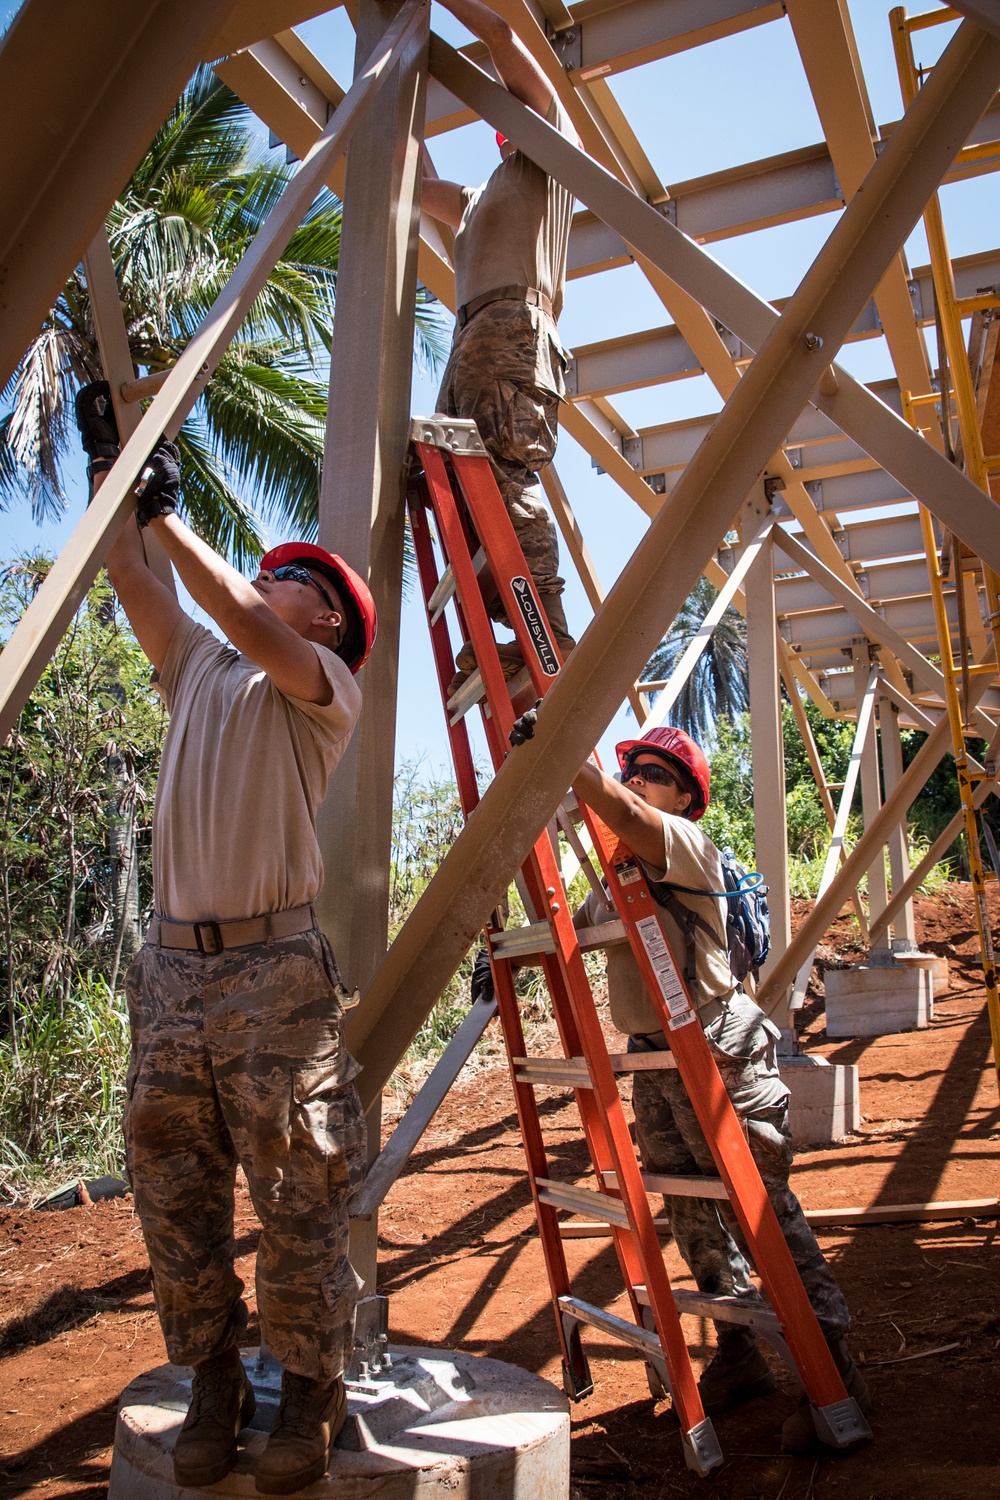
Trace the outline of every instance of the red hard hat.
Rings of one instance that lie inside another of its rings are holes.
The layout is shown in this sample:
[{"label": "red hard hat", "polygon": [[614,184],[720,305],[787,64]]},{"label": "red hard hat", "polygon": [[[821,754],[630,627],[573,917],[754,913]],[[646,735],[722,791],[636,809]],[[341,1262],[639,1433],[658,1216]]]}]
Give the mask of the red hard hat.
[{"label": "red hard hat", "polygon": [[261,571],[269,571],[288,564],[301,563],[330,579],[342,597],[347,615],[348,632],[337,651],[353,674],[357,673],[367,660],[377,635],[377,616],[374,600],[366,582],[340,557],[314,544],[305,542],[287,542],[268,551],[259,563]]},{"label": "red hard hat", "polygon": [[496,143],[498,148],[502,147],[506,142],[507,138],[499,129],[496,133]]},{"label": "red hard hat", "polygon": [[676,762],[696,786],[696,794],[686,814],[690,821],[698,821],[707,809],[710,801],[710,767],[702,750],[684,730],[673,727],[655,727],[641,738],[621,742],[615,747],[620,767],[624,772],[628,758],[642,749],[657,754],[669,762]]}]

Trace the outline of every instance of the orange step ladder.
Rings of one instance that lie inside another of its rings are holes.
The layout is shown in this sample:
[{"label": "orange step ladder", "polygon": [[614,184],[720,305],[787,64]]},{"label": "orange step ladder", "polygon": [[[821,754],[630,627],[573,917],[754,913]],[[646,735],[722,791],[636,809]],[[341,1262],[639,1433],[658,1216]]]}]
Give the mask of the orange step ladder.
[{"label": "orange step ladder", "polygon": [[[520,887],[531,922],[508,931],[496,910],[485,933],[562,1353],[564,1386],[571,1399],[582,1399],[593,1387],[580,1329],[591,1326],[643,1353],[653,1395],[670,1394],[680,1423],[686,1463],[702,1476],[724,1461],[712,1423],[704,1413],[680,1320],[683,1313],[751,1326],[776,1348],[808,1391],[818,1438],[843,1449],[871,1436],[856,1403],[849,1398],[807,1297],[676,963],[655,917],[656,908],[638,861],[622,857],[615,838],[590,808],[580,806],[621,925],[606,923],[588,935],[574,930],[559,862],[545,828],[522,866]],[[517,715],[545,694],[562,663],[474,422],[437,416],[412,421],[408,511],[463,813],[468,819],[480,797],[465,715],[478,704],[494,770],[510,752],[509,736]],[[709,1296],[671,1288],[648,1199],[647,1192],[729,1200],[742,1228],[769,1301]],[[719,1177],[664,1177],[642,1172],[619,1095],[616,1074],[649,1067],[678,1068],[716,1162]],[[670,1043],[670,1052],[609,1055],[580,948],[604,946],[613,936],[627,936]],[[558,1218],[560,1211],[587,1215],[609,1226],[631,1305],[632,1323],[573,1295]],[[573,1089],[597,1183],[594,1190],[551,1177],[535,1090],[553,1086]],[[514,987],[515,968],[528,962],[542,966],[564,1054],[559,1058],[528,1058]],[[510,683],[505,678],[484,597],[499,594],[526,665]],[[453,606],[462,640],[472,644],[478,668],[453,692],[455,658],[444,611]]]}]

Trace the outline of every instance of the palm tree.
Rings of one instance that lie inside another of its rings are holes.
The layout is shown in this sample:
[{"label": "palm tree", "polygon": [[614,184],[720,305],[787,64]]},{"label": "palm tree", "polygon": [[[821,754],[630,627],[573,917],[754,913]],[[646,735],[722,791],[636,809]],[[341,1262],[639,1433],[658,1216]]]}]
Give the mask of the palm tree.
[{"label": "palm tree", "polygon": [[[331,344],[341,221],[339,201],[326,190],[318,196],[177,438],[182,452],[182,499],[189,521],[203,537],[241,566],[260,556],[268,520],[292,525],[304,538],[315,534],[326,409],[326,380],[316,380],[316,366],[325,366]],[[270,158],[250,127],[247,107],[205,66],[194,77],[106,220],[134,365],[152,373],[174,364],[284,187],[292,169]],[[0,510],[28,496],[37,521],[62,513],[66,503],[62,479],[63,462],[81,463],[71,403],[75,388],[102,375],[85,277],[78,267],[0,397],[7,413],[0,418]],[[435,363],[446,347],[446,328],[428,293],[418,293],[417,353]]]},{"label": "palm tree", "polygon": [[[699,742],[712,739],[717,718],[724,717],[732,721],[749,706],[746,620],[730,606],[722,616],[668,715],[668,722],[684,729]],[[698,632],[719,591],[706,579],[701,578],[681,609],[671,629],[650,660],[643,674],[643,680],[652,682],[668,679],[686,649]]]}]

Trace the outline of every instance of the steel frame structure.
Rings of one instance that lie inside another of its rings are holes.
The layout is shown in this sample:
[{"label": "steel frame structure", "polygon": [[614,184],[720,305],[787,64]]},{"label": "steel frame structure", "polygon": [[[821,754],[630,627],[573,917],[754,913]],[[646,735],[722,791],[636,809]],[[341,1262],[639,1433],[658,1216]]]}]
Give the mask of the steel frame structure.
[{"label": "steel frame structure", "polygon": [[[845,4],[833,0],[578,0],[493,0],[552,81],[584,144],[578,149],[492,81],[478,44],[456,51],[429,31],[429,0],[349,3],[359,42],[352,85],[345,89],[290,28],[329,8],[324,0],[137,0],[110,9],[95,68],[64,0],[27,0],[0,48],[5,200],[25,208],[0,241],[1,352],[7,375],[72,265],[83,258],[125,443],[122,455],[0,657],[0,731],[6,734],[131,508],[131,487],[160,432],[176,431],[321,183],[344,196],[345,217],[320,534],[370,576],[384,622],[379,651],[365,670],[366,707],[354,749],[335,781],[320,824],[329,875],[321,913],[361,1001],[349,1018],[348,1043],[365,1066],[360,1088],[369,1108],[563,796],[570,779],[626,696],[646,723],[660,718],[696,659],[693,647],[655,704],[639,677],[701,573],[749,618],[755,774],[760,863],[776,898],[778,940],[760,995],[784,1023],[803,994],[815,943],[848,899],[874,944],[913,937],[908,904],[924,872],[961,827],[961,814],[912,872],[908,869],[905,812],[951,743],[946,660],[966,661],[965,726],[990,744],[971,802],[978,807],[999,786],[1000,696],[993,632],[979,605],[1000,567],[1000,514],[987,486],[995,457],[981,450],[969,475],[944,452],[949,401],[936,391],[923,330],[933,322],[940,267],[909,269],[901,246],[940,186],[1000,169],[1000,43],[984,0],[964,20],[899,122],[876,127]],[[596,616],[541,708],[535,740],[508,759],[394,943],[387,949],[387,895],[402,538],[413,296],[417,278],[453,309],[450,231],[419,211],[420,143],[479,117],[501,130],[580,199],[570,241],[570,276],[593,276],[635,261],[671,320],[663,326],[575,349],[563,426],[651,523],[620,579],[606,591],[554,467],[543,476],[554,513]],[[124,339],[101,221],[198,59],[206,59],[303,163],[245,259],[142,416]],[[606,78],[744,29],[790,24],[826,139],[814,146],[672,186],[661,183]],[[788,923],[779,687],[786,684],[832,828],[822,898],[794,941]],[[840,209],[835,228],[795,294],[772,306],[741,284],[701,247],[715,240]],[[490,1016],[482,1006],[463,1028],[365,1191],[357,1261],[372,1286],[376,1208]],[[865,833],[851,852],[843,846],[848,792],[837,811],[809,730],[800,693],[829,715],[858,719],[858,767],[866,788]],[[725,404],[719,414],[634,431],[610,400],[619,393],[707,373]],[[956,318],[1000,307],[1000,248],[948,263]],[[897,377],[867,390],[834,362],[846,340],[885,336]],[[925,544],[947,536],[960,538],[970,563],[951,581],[929,577]],[[864,912],[856,886],[889,847],[892,886]],[[926,744],[904,772],[898,746],[899,724],[927,730]],[[57,94],[56,124],[43,130],[39,111]]]}]

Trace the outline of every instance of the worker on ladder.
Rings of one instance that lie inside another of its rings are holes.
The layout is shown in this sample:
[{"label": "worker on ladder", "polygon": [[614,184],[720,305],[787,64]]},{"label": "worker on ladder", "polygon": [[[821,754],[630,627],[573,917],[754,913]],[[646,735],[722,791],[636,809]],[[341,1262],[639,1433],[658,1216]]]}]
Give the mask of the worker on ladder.
[{"label": "worker on ladder", "polygon": [[[358,1281],[348,1258],[348,1196],[365,1171],[365,1122],[353,1079],[359,1068],[343,1046],[343,984],[311,906],[324,876],[314,817],[357,721],[362,699],[354,678],[375,642],[376,616],[369,588],[341,559],[310,543],[285,543],[266,555],[252,584],[188,530],[176,513],[180,490],[179,450],[161,441],[139,479],[137,521],[127,520],[108,557],[108,573],[171,712],[156,791],[153,837],[154,918],[126,979],[132,1038],[125,1121],[128,1173],[150,1260],[157,1311],[171,1361],[193,1368],[192,1401],[173,1450],[176,1485],[184,1489],[220,1482],[237,1461],[237,1434],[254,1416],[254,1395],[238,1352],[248,1315],[234,1267],[234,1184],[240,1163],[262,1228],[255,1281],[263,1339],[283,1368],[280,1409],[255,1475],[258,1492],[291,1494],[326,1473],[331,1444],[347,1417],[343,1372],[352,1354]],[[99,484],[118,453],[118,434],[106,382],[81,389],[76,408],[92,483]],[[141,533],[155,534],[192,598],[228,636],[231,646],[191,618],[146,565]]]},{"label": "worker on ladder", "polygon": [[[435,177],[426,158],[421,201],[425,212],[456,228],[453,253],[457,312],[453,346],[438,397],[439,412],[474,420],[491,460],[497,483],[562,657],[575,647],[565,619],[555,524],[542,496],[538,471],[553,459],[557,440],[558,404],[564,398],[567,358],[555,324],[561,310],[574,196],[498,133],[501,162],[484,185],[474,189]],[[509,92],[577,144],[578,137],[551,84],[506,21],[480,0],[441,0],[448,10],[486,44],[499,78]],[[501,645],[501,657],[509,676],[523,663],[517,643]],[[468,642],[456,658],[460,674],[468,675],[477,663]],[[498,598],[490,604],[491,617],[510,627]]]},{"label": "worker on ladder", "polygon": [[[775,1053],[778,1030],[734,980],[729,960],[723,874],[718,849],[696,825],[710,803],[710,768],[701,748],[680,728],[654,728],[641,738],[617,745],[622,780],[613,779],[588,762],[573,783],[577,798],[591,807],[642,865],[657,905],[656,915],[669,946],[693,990],[692,1001],[806,1291],[848,1392],[866,1416],[871,1408],[870,1392],[847,1347],[848,1307],[788,1182],[793,1150],[787,1119],[788,1090],[779,1077]],[[716,1174],[713,1157],[677,1070],[649,1070],[634,1074],[633,1101],[637,1141],[644,1169],[657,1175]],[[717,1200],[676,1197],[666,1200],[675,1242],[703,1294],[756,1298],[740,1230],[728,1204],[721,1214]],[[708,1414],[773,1391],[777,1385],[749,1327],[719,1321],[717,1352],[698,1384]],[[670,1050],[629,946],[608,949],[609,1001],[615,1026],[628,1034],[631,1051]],[[782,1447],[788,1453],[808,1452],[817,1440],[807,1396],[782,1426]],[[617,914],[594,893],[575,916],[577,927],[596,926]]]}]

